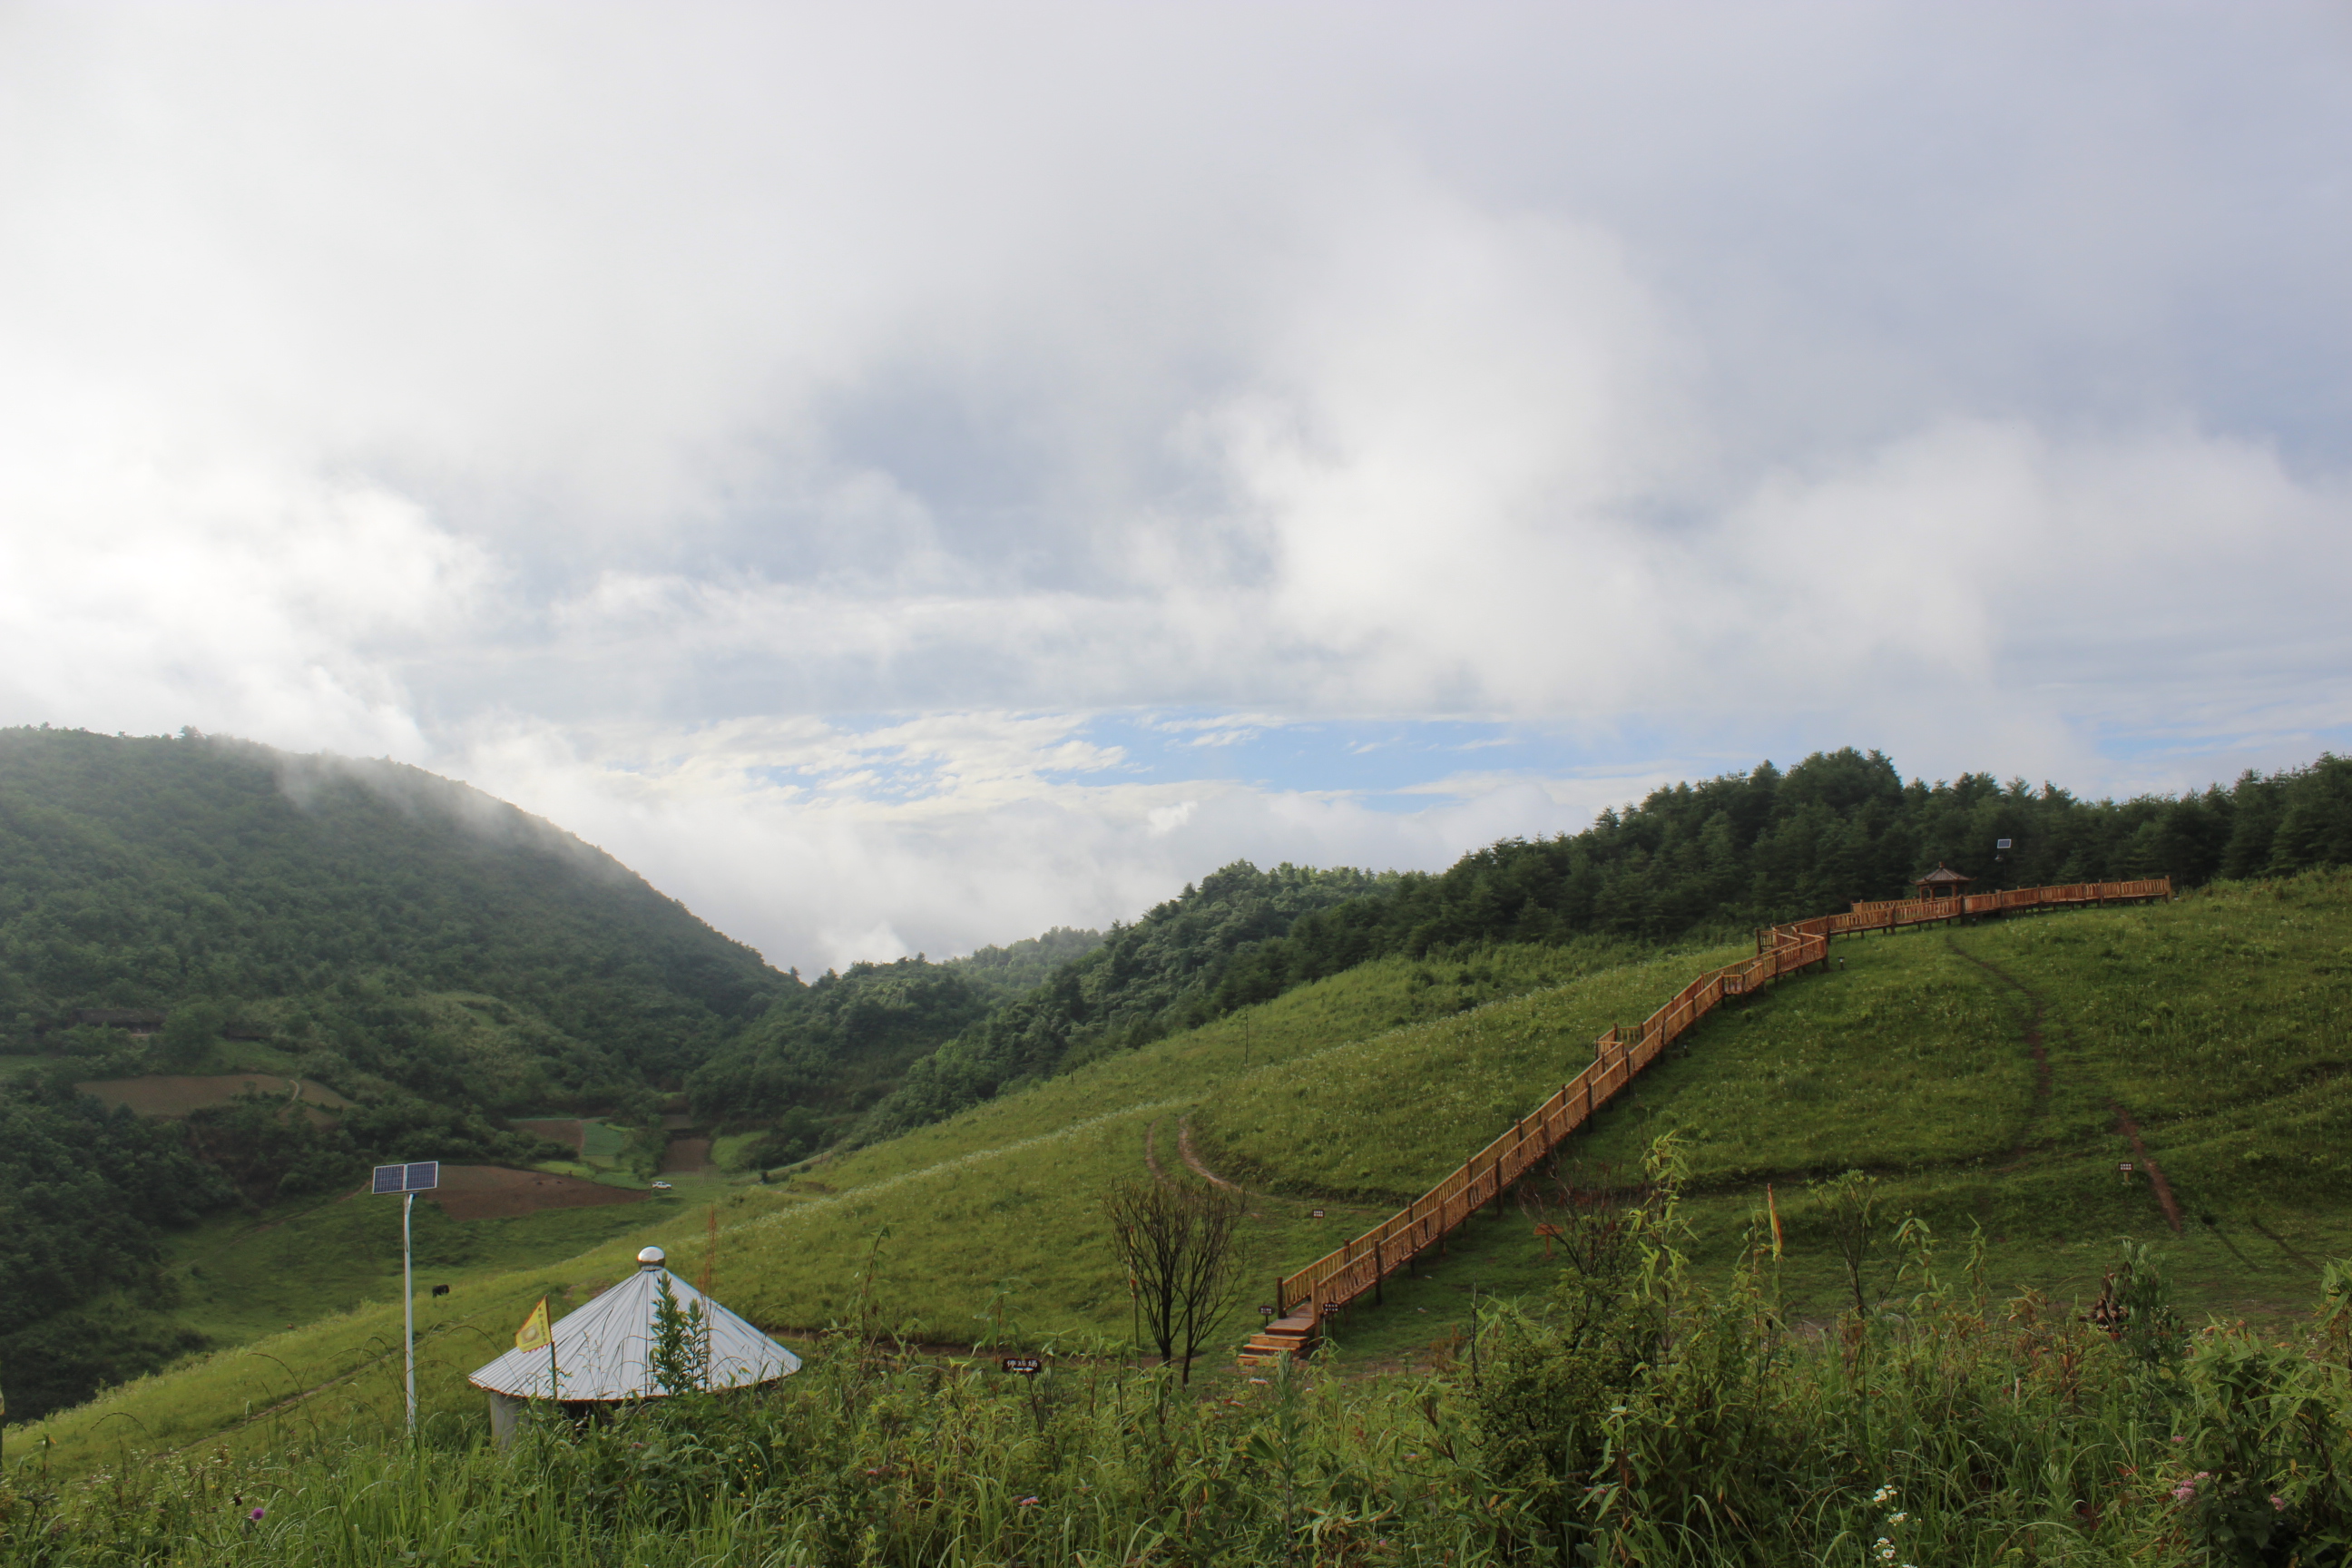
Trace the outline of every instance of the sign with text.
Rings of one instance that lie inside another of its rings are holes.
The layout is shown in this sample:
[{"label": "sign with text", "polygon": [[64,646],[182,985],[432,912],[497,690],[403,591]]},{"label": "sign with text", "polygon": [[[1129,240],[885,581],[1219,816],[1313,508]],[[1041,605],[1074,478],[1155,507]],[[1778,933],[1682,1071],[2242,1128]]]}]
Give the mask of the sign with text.
[{"label": "sign with text", "polygon": [[1000,1364],[1005,1373],[1030,1377],[1037,1375],[1042,1370],[1042,1359],[1035,1357],[1003,1357]]},{"label": "sign with text", "polygon": [[1996,850],[2006,851],[2012,847],[2012,840],[2009,838],[1999,838],[1996,843]]},{"label": "sign with text", "polygon": [[1326,1211],[1321,1208],[1311,1209],[1310,1217],[1319,1219],[1326,1217]]}]

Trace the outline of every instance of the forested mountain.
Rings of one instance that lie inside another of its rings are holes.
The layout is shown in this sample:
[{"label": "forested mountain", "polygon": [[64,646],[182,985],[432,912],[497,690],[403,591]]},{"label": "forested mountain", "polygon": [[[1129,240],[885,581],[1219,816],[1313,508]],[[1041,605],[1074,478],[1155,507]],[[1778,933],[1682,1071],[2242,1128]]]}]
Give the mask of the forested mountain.
[{"label": "forested mountain", "polygon": [[397,763],[294,756],[251,743],[194,737],[123,740],[74,731],[0,731],[0,1016],[20,1049],[31,1031],[63,1026],[74,1007],[164,1008],[194,1001],[261,1013],[274,1032],[391,1074],[401,1066],[371,1042],[403,1026],[383,1005],[427,992],[479,994],[527,1011],[560,1035],[533,1043],[555,1090],[589,1094],[677,1077],[792,984],[751,950],[719,934],[601,851],[480,792]]},{"label": "forested mountain", "polygon": [[[499,1125],[500,1117],[565,1106],[652,1114],[656,1096],[798,985],[587,844],[476,791],[400,764],[304,757],[198,735],[130,740],[67,730],[0,730],[0,1051],[50,1058],[0,1096],[0,1345],[21,1396],[26,1369],[90,1362],[79,1377],[137,1370],[140,1347],[91,1358],[89,1344],[43,1346],[38,1323],[96,1291],[137,1287],[155,1253],[156,1228],[221,1203],[333,1188],[380,1158],[529,1160],[554,1151]],[[73,1094],[75,1079],[203,1069],[229,1035],[352,1101],[327,1128],[257,1105],[197,1112],[204,1163],[182,1124],[142,1124]],[[87,1016],[166,1019],[146,1037]]]},{"label": "forested mountain", "polygon": [[1055,970],[1099,947],[1105,939],[1101,931],[1057,926],[1036,937],[1001,946],[985,946],[968,955],[947,962],[964,977],[1000,999],[1024,994],[1046,980]]}]

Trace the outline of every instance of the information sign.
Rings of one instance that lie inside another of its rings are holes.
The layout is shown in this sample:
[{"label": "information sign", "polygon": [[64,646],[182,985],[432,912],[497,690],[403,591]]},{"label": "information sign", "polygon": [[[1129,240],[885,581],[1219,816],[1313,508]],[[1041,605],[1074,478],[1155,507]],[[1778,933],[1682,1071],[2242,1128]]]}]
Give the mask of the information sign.
[{"label": "information sign", "polygon": [[1002,1358],[1001,1366],[1005,1373],[1030,1377],[1037,1375],[1042,1371],[1042,1360],[1036,1357],[1009,1357]]},{"label": "information sign", "polygon": [[1321,1208],[1314,1208],[1310,1214],[1310,1218],[1320,1219],[1326,1217],[1326,1211]]},{"label": "information sign", "polygon": [[2012,840],[2009,838],[2000,838],[1996,841],[1996,850],[2006,851],[2012,847]]}]

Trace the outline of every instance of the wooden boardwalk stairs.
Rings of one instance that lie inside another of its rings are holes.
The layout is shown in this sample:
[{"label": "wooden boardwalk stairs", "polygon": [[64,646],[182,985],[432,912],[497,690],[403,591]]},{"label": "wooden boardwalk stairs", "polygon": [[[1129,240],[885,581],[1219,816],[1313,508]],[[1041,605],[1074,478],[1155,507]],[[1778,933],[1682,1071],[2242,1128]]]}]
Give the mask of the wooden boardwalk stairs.
[{"label": "wooden boardwalk stairs", "polygon": [[1615,1026],[1596,1040],[1594,1060],[1536,1109],[1414,1201],[1376,1226],[1278,1281],[1271,1320],[1239,1352],[1244,1365],[1275,1364],[1314,1348],[1323,1319],[1367,1295],[1379,1299],[1382,1282],[1452,1236],[1483,1204],[1499,1205],[1505,1192],[1727,997],[1754,994],[1780,979],[1826,963],[1831,938],[2034,910],[2168,900],[2173,895],[2170,878],[2074,884],[1916,900],[1856,902],[1845,912],[1759,929],[1755,957],[1698,976],[1637,1026]]}]

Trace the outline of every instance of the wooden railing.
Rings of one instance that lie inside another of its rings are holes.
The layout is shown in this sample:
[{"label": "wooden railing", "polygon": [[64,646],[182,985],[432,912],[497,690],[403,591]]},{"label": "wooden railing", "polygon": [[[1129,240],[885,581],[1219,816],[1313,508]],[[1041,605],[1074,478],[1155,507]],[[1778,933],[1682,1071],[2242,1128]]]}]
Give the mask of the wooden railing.
[{"label": "wooden railing", "polygon": [[1276,1318],[1301,1311],[1312,1321],[1378,1289],[1381,1280],[1409,1267],[1416,1257],[1443,1242],[1486,1203],[1498,1204],[1507,1189],[1612,1099],[1630,1080],[1727,998],[1755,994],[1777,980],[1826,961],[1831,938],[2026,909],[2170,899],[2172,884],[2168,877],[2134,881],[2075,884],[1921,900],[1856,902],[1850,911],[1759,929],[1756,957],[1700,975],[1636,1026],[1615,1026],[1597,1039],[1593,1063],[1422,1196],[1362,1235],[1276,1282]]}]

